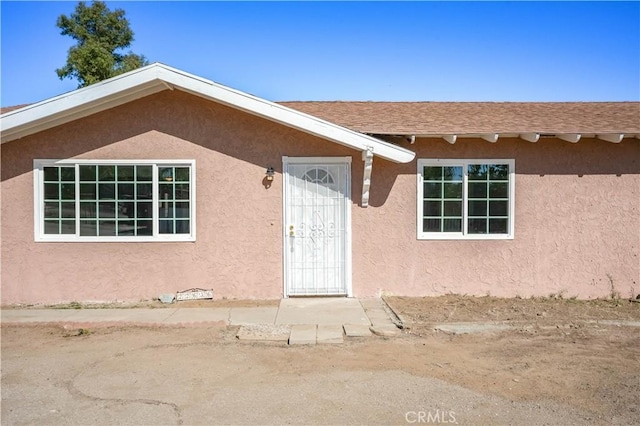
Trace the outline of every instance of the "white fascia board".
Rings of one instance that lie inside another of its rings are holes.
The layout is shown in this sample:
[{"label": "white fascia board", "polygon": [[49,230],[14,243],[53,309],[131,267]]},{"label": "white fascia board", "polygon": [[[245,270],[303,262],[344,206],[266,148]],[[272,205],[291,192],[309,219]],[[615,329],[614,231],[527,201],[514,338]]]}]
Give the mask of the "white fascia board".
[{"label": "white fascia board", "polygon": [[[122,92],[103,98],[95,99],[80,105],[74,105],[56,111],[55,105],[48,103],[37,109],[29,111],[24,115],[1,117],[2,144],[7,142],[82,118],[93,114],[167,89],[159,83],[149,83],[126,92]],[[28,116],[37,117],[31,120],[24,118]]]},{"label": "white fascia board", "polygon": [[406,163],[411,161],[416,157],[414,152],[323,120],[301,112],[204,79],[199,78],[180,71],[163,66],[159,71],[161,79],[192,94],[253,114],[354,149],[362,151],[372,148],[375,155],[397,163]]},{"label": "white fascia board", "polygon": [[155,93],[175,87],[190,93],[279,123],[351,148],[362,151],[372,148],[375,155],[397,163],[408,163],[416,157],[414,152],[283,106],[213,82],[162,64],[156,63],[86,87],[4,114],[1,119],[2,143],[10,141]]},{"label": "white fascia board", "polygon": [[0,122],[2,134],[2,143],[7,142],[90,115],[167,89],[157,78],[157,73],[153,64],[92,85],[84,88],[78,89],[2,115]]}]

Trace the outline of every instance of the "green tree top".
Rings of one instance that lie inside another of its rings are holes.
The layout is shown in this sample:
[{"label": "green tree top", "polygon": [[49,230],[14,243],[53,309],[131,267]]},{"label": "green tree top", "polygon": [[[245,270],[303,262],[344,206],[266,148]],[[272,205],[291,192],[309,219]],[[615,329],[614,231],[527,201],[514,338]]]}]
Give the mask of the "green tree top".
[{"label": "green tree top", "polygon": [[69,49],[65,66],[55,70],[60,79],[69,78],[76,78],[79,83],[78,87],[83,87],[149,64],[145,57],[131,52],[124,54],[116,52],[131,45],[134,34],[130,27],[129,22],[125,17],[125,10],[119,9],[111,12],[103,1],[94,1],[89,7],[82,0],[70,16],[62,15],[57,18],[57,26],[62,30],[60,34],[72,37],[77,43]]}]

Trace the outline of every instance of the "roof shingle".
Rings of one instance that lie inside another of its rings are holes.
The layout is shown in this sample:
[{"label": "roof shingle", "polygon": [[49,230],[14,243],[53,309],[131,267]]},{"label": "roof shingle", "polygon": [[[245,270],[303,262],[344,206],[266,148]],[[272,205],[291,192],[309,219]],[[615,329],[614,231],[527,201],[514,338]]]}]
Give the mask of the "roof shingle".
[{"label": "roof shingle", "polygon": [[[398,102],[324,101],[290,101],[277,103],[357,131],[370,134],[421,135],[496,133],[512,133],[516,134],[534,132],[554,134],[565,133],[623,133],[636,134],[640,133],[640,102]],[[25,104],[0,108],[2,114],[30,105]]]},{"label": "roof shingle", "polygon": [[640,102],[341,102],[315,102],[294,101],[278,103],[361,132],[373,134],[403,134],[426,135],[492,133],[521,133],[534,132],[555,134],[560,133],[640,133]]},{"label": "roof shingle", "polygon": [[14,110],[16,110],[24,107],[29,105],[31,104],[22,104],[13,106],[5,107],[1,107],[0,110],[0,114],[4,114]]}]

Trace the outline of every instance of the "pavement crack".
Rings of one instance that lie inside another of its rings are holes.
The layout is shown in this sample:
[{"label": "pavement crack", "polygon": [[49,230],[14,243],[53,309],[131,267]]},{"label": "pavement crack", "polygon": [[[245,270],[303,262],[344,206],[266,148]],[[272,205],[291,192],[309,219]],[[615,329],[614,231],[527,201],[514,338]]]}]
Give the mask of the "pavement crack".
[{"label": "pavement crack", "polygon": [[[176,417],[176,425],[183,425],[182,414],[182,410],[177,404],[154,399],[140,398],[131,399],[121,398],[106,398],[90,395],[82,391],[75,386],[75,380],[85,371],[81,371],[74,375],[70,380],[65,383],[67,390],[72,397],[83,398],[95,402],[106,403],[107,405],[116,404],[124,405],[137,403],[158,406],[166,406],[171,408]],[[88,369],[94,369],[106,359],[106,358],[92,363],[87,366]]]}]

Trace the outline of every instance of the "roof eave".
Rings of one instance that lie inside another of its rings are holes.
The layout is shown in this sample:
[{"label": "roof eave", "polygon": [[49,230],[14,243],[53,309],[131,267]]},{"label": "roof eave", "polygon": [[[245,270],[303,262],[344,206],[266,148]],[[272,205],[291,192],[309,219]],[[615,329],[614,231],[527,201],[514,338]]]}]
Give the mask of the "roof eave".
[{"label": "roof eave", "polygon": [[156,63],[107,80],[1,115],[1,143],[12,141],[146,96],[165,90],[178,89],[299,130],[360,151],[371,149],[375,155],[393,162],[404,163],[412,161],[415,157],[415,153],[406,149],[357,132],[287,107],[244,93],[165,65]]},{"label": "roof eave", "polygon": [[484,132],[462,133],[416,133],[403,131],[389,132],[366,132],[374,137],[389,138],[402,138],[413,144],[417,138],[430,139],[443,139],[451,144],[455,144],[458,139],[482,139],[489,142],[494,143],[500,139],[515,138],[519,138],[532,143],[538,142],[542,138],[553,138],[575,143],[582,139],[597,139],[614,143],[618,143],[625,139],[640,139],[640,133],[636,130],[627,131],[599,130],[595,130],[591,129],[585,132],[549,131],[532,131]]}]

